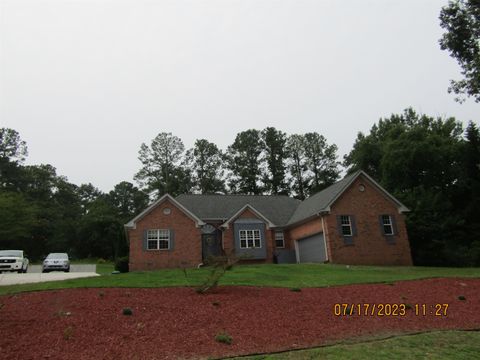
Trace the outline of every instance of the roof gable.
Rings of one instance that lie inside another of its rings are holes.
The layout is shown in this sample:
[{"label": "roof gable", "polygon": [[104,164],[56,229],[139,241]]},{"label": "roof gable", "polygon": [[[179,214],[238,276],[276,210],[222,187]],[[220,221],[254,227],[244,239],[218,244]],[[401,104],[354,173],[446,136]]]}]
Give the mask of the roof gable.
[{"label": "roof gable", "polygon": [[247,204],[243,207],[222,224],[222,227],[224,227],[228,228],[230,223],[243,213],[247,209],[254,213],[256,216],[260,218],[267,223],[268,227],[273,227],[278,226],[273,223],[261,213],[249,204]]},{"label": "roof gable", "polygon": [[124,226],[127,228],[131,228],[136,229],[136,223],[151,212],[161,204],[166,201],[169,201],[186,215],[192,219],[196,224],[197,227],[206,224],[202,220],[171,196],[168,194],[166,194],[154,202],[148,207],[135,217],[126,224]]},{"label": "roof gable", "polygon": [[345,177],[341,180],[327,188],[315,194],[302,202],[295,211],[288,223],[289,226],[302,221],[323,212],[328,212],[333,204],[357,178],[362,175],[387,197],[397,205],[399,212],[406,212],[410,210],[362,170],[356,172]]}]

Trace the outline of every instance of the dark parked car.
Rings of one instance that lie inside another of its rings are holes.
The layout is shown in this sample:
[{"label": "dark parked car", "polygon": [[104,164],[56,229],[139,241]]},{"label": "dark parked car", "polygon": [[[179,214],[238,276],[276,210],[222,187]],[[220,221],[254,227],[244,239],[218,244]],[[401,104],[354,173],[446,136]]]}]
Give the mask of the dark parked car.
[{"label": "dark parked car", "polygon": [[42,272],[45,273],[51,271],[61,271],[70,272],[70,263],[69,258],[67,253],[50,253],[43,262],[42,267]]}]

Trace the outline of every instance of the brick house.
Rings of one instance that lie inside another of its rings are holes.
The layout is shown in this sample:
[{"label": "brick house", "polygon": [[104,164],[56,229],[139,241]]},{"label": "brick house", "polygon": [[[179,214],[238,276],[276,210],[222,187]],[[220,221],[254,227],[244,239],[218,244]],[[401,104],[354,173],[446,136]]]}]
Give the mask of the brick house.
[{"label": "brick house", "polygon": [[234,250],[236,255],[244,257],[246,262],[285,263],[326,262],[344,264],[371,265],[412,265],[410,248],[403,214],[409,210],[363,171],[358,171],[303,201],[285,196],[226,195],[194,195],[184,194],[174,198],[167,193],[125,225],[130,245],[130,267],[131,271],[190,266],[198,266],[206,257]]}]

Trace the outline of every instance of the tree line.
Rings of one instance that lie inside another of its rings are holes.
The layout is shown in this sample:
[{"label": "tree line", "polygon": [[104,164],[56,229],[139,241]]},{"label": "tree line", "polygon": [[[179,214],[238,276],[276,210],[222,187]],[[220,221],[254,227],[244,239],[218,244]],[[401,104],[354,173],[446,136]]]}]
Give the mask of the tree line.
[{"label": "tree line", "polygon": [[375,123],[367,134],[359,133],[350,152],[344,158],[342,163],[338,161],[337,146],[329,143],[323,136],[315,132],[289,135],[272,127],[261,130],[250,129],[237,134],[232,144],[224,150],[205,139],[197,139],[192,148],[186,150],[182,140],[171,133],[161,132],[148,144],[141,144],[138,157],[141,165],[134,177],[137,185],[124,181],[116,185],[110,192],[104,193],[91,184],[73,185],[50,165],[23,165],[28,148],[14,129],[0,129],[0,248],[21,248],[27,250],[34,259],[51,251],[68,251],[75,257],[93,257],[112,258],[126,254],[128,250],[123,225],[151,202],[164,194],[199,193],[288,195],[303,199],[338,181],[342,169],[349,173],[362,168],[412,210],[407,215],[407,225],[414,261],[418,265],[480,266],[480,219],[475,214],[480,205],[480,134],[477,125],[471,121],[465,129],[455,118],[438,118],[418,114],[412,109],[406,109],[403,113],[384,118]]},{"label": "tree line", "polygon": [[259,131],[251,129],[238,134],[233,144],[224,152],[214,144],[204,139],[197,140],[192,148],[186,151],[181,139],[169,133],[159,133],[151,142],[150,146],[142,144],[139,151],[139,159],[142,165],[135,177],[139,187],[127,181],[119,182],[111,191],[104,193],[90,183],[78,185],[70,183],[66,177],[57,174],[55,167],[48,164],[24,165],[28,153],[27,146],[15,129],[0,128],[0,248],[23,248],[33,260],[52,252],[69,252],[73,258],[99,257],[112,259],[127,254],[128,248],[123,225],[147,206],[152,201],[167,193],[175,196],[181,193],[201,193],[290,194],[303,198],[336,181],[339,176],[336,146],[327,144],[326,139],[317,133],[290,136],[272,127]]},{"label": "tree line", "polygon": [[192,193],[205,194],[209,193],[289,195],[302,199],[334,183],[339,177],[340,172],[336,145],[329,145],[325,137],[315,132],[287,136],[287,134],[273,127],[268,127],[263,130],[250,129],[237,134],[233,143],[224,152],[215,144],[203,139],[196,140],[193,148],[186,150],[181,139],[170,133],[162,132],[153,139],[150,145],[142,144],[139,153],[139,159],[143,165],[134,177],[144,190],[155,197],[168,193],[175,196],[182,193]]}]

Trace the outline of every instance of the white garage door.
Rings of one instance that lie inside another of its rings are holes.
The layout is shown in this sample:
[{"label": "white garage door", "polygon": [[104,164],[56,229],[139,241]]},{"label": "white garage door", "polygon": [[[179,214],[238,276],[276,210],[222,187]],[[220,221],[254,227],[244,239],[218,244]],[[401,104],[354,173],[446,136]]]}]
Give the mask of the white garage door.
[{"label": "white garage door", "polygon": [[298,247],[298,258],[300,263],[325,262],[327,259],[325,251],[325,246],[323,233],[320,233],[307,238],[302,239],[297,241]]}]

